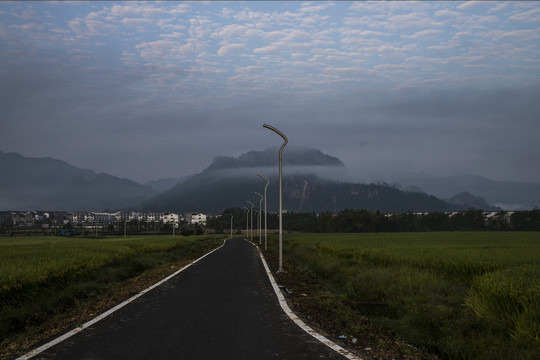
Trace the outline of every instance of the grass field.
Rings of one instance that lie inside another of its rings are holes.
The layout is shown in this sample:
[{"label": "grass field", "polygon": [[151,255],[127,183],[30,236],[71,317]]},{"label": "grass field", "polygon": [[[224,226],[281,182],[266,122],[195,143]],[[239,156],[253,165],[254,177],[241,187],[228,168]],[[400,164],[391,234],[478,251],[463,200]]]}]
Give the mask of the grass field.
[{"label": "grass field", "polygon": [[198,257],[223,243],[224,235],[210,236],[157,236],[92,238],[32,237],[0,238],[0,346],[5,346],[9,339],[39,328],[48,320],[72,309],[84,307],[86,302],[113,290],[144,271],[180,261],[188,261]]},{"label": "grass field", "polygon": [[290,234],[285,236],[284,256],[314,277],[321,280],[353,310],[368,316],[373,324],[394,334],[399,338],[435,353],[440,357],[446,359],[540,359],[540,232],[436,232],[431,233],[354,234]]}]

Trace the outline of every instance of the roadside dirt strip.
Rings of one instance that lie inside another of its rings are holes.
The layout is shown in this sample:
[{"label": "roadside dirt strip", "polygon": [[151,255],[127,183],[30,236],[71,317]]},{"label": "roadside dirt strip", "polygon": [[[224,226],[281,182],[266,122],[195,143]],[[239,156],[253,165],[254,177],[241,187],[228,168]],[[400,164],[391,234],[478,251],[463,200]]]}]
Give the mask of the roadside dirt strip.
[{"label": "roadside dirt strip", "polygon": [[290,309],[271,272],[262,253],[259,251],[260,256],[263,264],[278,300],[280,306],[290,319],[297,325],[307,333],[312,336],[316,339],[336,352],[344,356],[345,358],[353,360],[362,360],[362,359],[333,342],[317,332],[307,325]]},{"label": "roadside dirt strip", "polygon": [[26,354],[18,359],[135,359],[211,359],[215,360],[268,359],[360,359],[354,355],[312,330],[290,310],[263,257],[255,246],[243,239],[233,238],[226,241],[223,246],[209,253],[147,289],[81,326]]}]

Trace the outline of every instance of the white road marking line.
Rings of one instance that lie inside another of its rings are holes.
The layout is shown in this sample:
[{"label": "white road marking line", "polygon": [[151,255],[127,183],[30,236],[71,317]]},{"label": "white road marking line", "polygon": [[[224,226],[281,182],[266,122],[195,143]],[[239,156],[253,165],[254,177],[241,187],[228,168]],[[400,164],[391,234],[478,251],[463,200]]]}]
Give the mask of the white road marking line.
[{"label": "white road marking line", "polygon": [[272,274],[268,266],[262,253],[257,246],[253,244],[258,250],[261,259],[267,274],[269,278],[275,293],[278,298],[280,306],[293,322],[301,328],[307,333],[312,336],[319,341],[345,357],[351,360],[362,360],[362,359],[328,339],[311,328],[300,319],[289,307]]},{"label": "white road marking line", "polygon": [[115,312],[150,291],[164,283],[188,268],[192,265],[198,262],[207,256],[218,250],[224,246],[227,238],[222,245],[197,259],[183,267],[179,270],[163,279],[151,286],[107,311],[78,327],[47,343],[35,349],[16,359],[17,360],[27,360],[48,349],[60,343],[87,328],[91,326]]}]

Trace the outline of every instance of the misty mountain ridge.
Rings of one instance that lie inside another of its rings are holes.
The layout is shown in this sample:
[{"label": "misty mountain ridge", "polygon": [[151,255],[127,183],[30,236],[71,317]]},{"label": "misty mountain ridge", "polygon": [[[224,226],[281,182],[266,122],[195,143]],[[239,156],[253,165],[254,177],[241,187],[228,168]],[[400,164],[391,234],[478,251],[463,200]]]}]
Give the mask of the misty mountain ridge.
[{"label": "misty mountain ridge", "polygon": [[[294,149],[283,154],[283,205],[288,211],[303,212],[339,211],[348,208],[356,209],[360,208],[385,212],[418,212],[466,210],[475,206],[467,204],[467,200],[474,201],[475,205],[481,204],[484,210],[500,210],[487,204],[483,200],[473,196],[452,199],[453,203],[442,200],[432,195],[419,191],[403,191],[386,183],[372,184],[363,184],[344,181],[344,164],[337,158],[327,155],[316,149]],[[267,201],[269,211],[277,211],[278,178],[277,177],[278,153],[276,149],[268,149],[263,151],[251,151],[236,157],[218,156],[206,169],[143,204],[144,209],[150,211],[198,211],[210,213],[219,213],[229,207],[245,207],[248,200],[255,204],[259,202],[253,192],[263,193],[265,181],[255,175],[261,173],[270,179]]]},{"label": "misty mountain ridge", "polygon": [[[452,204],[429,194],[419,192],[403,191],[387,184],[364,184],[338,181],[320,177],[314,174],[296,173],[283,176],[283,208],[291,212],[334,212],[346,209],[365,209],[388,213],[450,211],[468,210],[472,207],[468,204],[457,203]],[[251,201],[257,207],[260,199],[253,192],[263,193],[265,182],[256,176],[222,176],[219,172],[202,172],[193,176],[188,180],[146,202],[142,209],[149,211],[173,211],[177,212],[198,211],[209,213],[219,213],[228,208],[249,206],[247,201]],[[279,190],[277,173],[269,176],[270,183],[267,190],[267,204],[269,212],[276,212],[278,206],[277,195]],[[500,210],[486,204],[483,210]]]},{"label": "misty mountain ridge", "polygon": [[[133,181],[76,167],[62,161],[49,158],[28,158],[16,153],[0,153],[0,210],[20,210],[39,209],[73,211],[77,210],[100,211],[107,209],[154,209],[216,212],[220,209],[236,205],[243,207],[254,191],[263,193],[265,181],[255,174],[260,173],[270,178],[268,197],[270,205],[277,193],[278,148],[259,151],[251,151],[236,157],[218,156],[207,168],[200,173],[185,177],[158,180],[141,185]],[[284,172],[284,201],[291,211],[314,211],[337,210],[347,207],[356,208],[361,207],[372,210],[395,210],[414,211],[477,208],[488,210],[497,208],[488,204],[519,204],[530,209],[540,205],[540,183],[499,182],[471,175],[457,175],[453,177],[439,177],[423,174],[403,174],[388,179],[388,185],[382,181],[377,184],[370,184],[347,181],[346,168],[340,160],[315,149],[286,149],[283,154]],[[396,195],[400,200],[389,200]]]},{"label": "misty mountain ridge", "polygon": [[106,174],[98,174],[91,170],[78,168],[63,161],[50,158],[35,158],[25,157],[16,153],[6,153],[0,152],[0,166],[3,170],[0,174],[0,210],[22,210],[35,209],[73,211],[100,211],[106,209],[121,209],[143,202],[157,193],[150,188],[127,179],[122,179]]},{"label": "misty mountain ridge", "polygon": [[59,208],[69,209],[71,211],[91,211],[97,209],[119,210],[138,206],[144,201],[156,195],[156,192],[148,186],[144,186],[130,180],[102,173],[88,180],[81,177],[75,179],[68,185],[54,192],[43,199],[50,206],[54,209]]},{"label": "misty mountain ridge", "polygon": [[[273,167],[277,166],[279,161],[278,154],[278,148],[269,148],[262,151],[250,151],[242,154],[238,157],[222,156],[216,156],[213,161],[204,171],[209,171],[228,170],[241,168],[268,167]],[[296,147],[284,148],[282,162],[283,167],[290,166],[331,166],[344,167],[345,165],[336,157],[328,155],[317,149]]]},{"label": "misty mountain ridge", "polygon": [[75,178],[80,177],[87,179],[93,178],[97,174],[92,170],[75,167],[61,160],[53,159],[48,157],[42,158],[37,158],[25,157],[17,153],[10,152],[4,153],[0,151],[0,169],[2,169],[0,180],[0,185],[10,185],[23,188],[34,196],[44,195],[56,189],[60,186],[66,185]]},{"label": "misty mountain ridge", "polygon": [[176,185],[185,181],[189,179],[192,175],[188,175],[190,176],[185,176],[178,178],[169,177],[167,178],[149,181],[143,184],[143,185],[148,186],[157,192],[163,192],[168,190],[172,188]]},{"label": "misty mountain ridge", "polygon": [[391,178],[394,183],[397,183],[399,188],[407,188],[413,186],[425,192],[444,199],[448,199],[460,193],[469,193],[483,198],[488,203],[509,211],[518,210],[529,210],[540,206],[540,183],[530,182],[504,181],[496,181],[480,176],[468,174],[457,174],[450,176],[436,176],[420,172],[416,173],[410,173],[388,174],[385,178]]},{"label": "misty mountain ridge", "polygon": [[448,199],[445,199],[445,201],[452,205],[463,206],[471,207],[477,209],[494,210],[495,206],[492,206],[487,203],[484,198],[478,196],[474,196],[473,194],[466,192],[461,193],[457,194]]}]

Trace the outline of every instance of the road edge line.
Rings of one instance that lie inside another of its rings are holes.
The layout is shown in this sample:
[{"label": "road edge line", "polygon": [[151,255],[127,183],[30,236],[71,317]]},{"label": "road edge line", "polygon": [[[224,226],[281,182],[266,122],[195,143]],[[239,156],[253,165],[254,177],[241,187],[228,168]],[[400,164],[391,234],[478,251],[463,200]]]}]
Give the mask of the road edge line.
[{"label": "road edge line", "polygon": [[257,245],[253,244],[257,249],[268,277],[282,309],[294,323],[310,335],[339,354],[351,360],[363,360],[361,358],[325,337],[310,327],[304,322],[291,310],[286,301],[274,278],[272,273],[266,262],[264,256]]},{"label": "road edge line", "polygon": [[135,295],[92,319],[80,326],[75,328],[60,336],[42,345],[19,357],[15,360],[27,360],[56,345],[62,342],[76,334],[102,320],[150,291],[166,282],[202,259],[220,249],[225,245],[227,239],[224,240],[222,245],[198,258],[175,272],[147,288],[141,291]]}]

